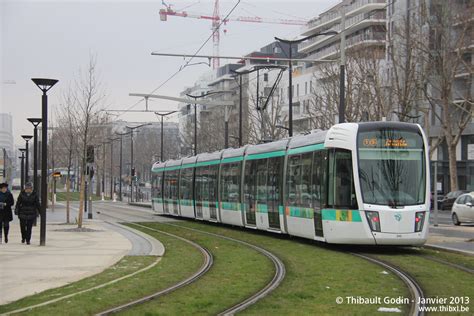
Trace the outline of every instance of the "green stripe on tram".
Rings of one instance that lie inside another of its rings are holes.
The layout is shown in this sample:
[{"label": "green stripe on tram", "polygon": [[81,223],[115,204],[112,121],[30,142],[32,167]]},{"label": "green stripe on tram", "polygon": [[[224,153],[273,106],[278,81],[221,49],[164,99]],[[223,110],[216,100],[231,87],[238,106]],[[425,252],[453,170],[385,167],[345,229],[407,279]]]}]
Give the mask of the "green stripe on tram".
[{"label": "green stripe on tram", "polygon": [[243,160],[243,156],[239,156],[235,157],[231,157],[222,159],[221,163],[228,163],[239,162]]},{"label": "green stripe on tram", "polygon": [[325,144],[322,143],[318,144],[307,146],[290,149],[288,151],[288,155],[303,153],[324,149],[324,145]]},{"label": "green stripe on tram", "polygon": [[253,154],[249,155],[244,159],[249,160],[253,160],[269,158],[276,157],[284,156],[286,153],[285,149],[280,151],[268,152],[267,153]]}]

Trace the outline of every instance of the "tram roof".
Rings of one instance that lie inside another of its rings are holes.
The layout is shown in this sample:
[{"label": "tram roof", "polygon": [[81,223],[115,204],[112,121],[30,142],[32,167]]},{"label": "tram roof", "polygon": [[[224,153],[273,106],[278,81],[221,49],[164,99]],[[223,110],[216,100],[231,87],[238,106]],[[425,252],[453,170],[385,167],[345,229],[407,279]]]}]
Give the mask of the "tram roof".
[{"label": "tram roof", "polygon": [[180,160],[171,160],[167,161],[165,167],[180,166],[182,163],[182,159],[178,159]]},{"label": "tram roof", "polygon": [[297,148],[311,145],[324,143],[327,133],[327,131],[325,131],[317,129],[318,130],[314,130],[307,134],[294,136],[290,141],[288,145],[289,150],[290,149]]},{"label": "tram roof", "polygon": [[287,145],[289,141],[289,139],[282,139],[284,140],[280,140],[268,143],[261,144],[249,146],[249,147],[246,152],[247,155],[272,152],[279,151],[286,151]]},{"label": "tram roof", "polygon": [[186,157],[182,159],[182,165],[193,164],[196,162],[197,156],[192,156],[190,157]]},{"label": "tram roof", "polygon": [[245,146],[238,148],[229,148],[224,150],[222,155],[222,159],[226,158],[239,157],[244,155],[246,150],[249,146],[250,145],[245,145]]},{"label": "tram roof", "polygon": [[158,168],[164,168],[166,164],[166,162],[162,162],[158,161],[159,162],[155,162],[152,167],[152,170]]},{"label": "tram roof", "polygon": [[218,152],[208,153],[204,153],[198,154],[197,158],[196,163],[201,162],[209,161],[220,160],[222,155],[222,152],[224,151],[216,151]]}]

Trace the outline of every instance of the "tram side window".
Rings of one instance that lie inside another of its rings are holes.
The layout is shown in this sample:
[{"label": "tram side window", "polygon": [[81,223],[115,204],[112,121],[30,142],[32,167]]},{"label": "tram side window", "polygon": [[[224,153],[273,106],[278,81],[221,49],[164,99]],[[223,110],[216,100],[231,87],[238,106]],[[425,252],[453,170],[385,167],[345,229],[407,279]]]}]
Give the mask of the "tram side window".
[{"label": "tram side window", "polygon": [[267,159],[256,160],[256,190],[257,188],[256,197],[257,203],[262,204],[266,204],[267,200],[266,184],[267,180]]},{"label": "tram side window", "polygon": [[217,200],[217,183],[218,169],[218,165],[211,165],[210,167],[209,165],[208,180],[209,198],[209,202],[216,202]]},{"label": "tram side window", "polygon": [[222,165],[221,174],[221,202],[238,202],[240,197],[240,163],[230,163]]},{"label": "tram side window", "polygon": [[196,200],[203,201],[209,201],[209,168],[210,167],[206,166],[204,167],[200,167],[196,169]]},{"label": "tram side window", "polygon": [[178,198],[178,177],[179,171],[177,170],[170,172],[170,184],[171,194],[170,198],[174,200],[172,201],[176,201]]},{"label": "tram side window", "polygon": [[164,188],[163,192],[164,198],[165,200],[171,198],[171,184],[170,171],[164,173]]},{"label": "tram side window", "polygon": [[269,207],[271,204],[274,208],[278,208],[281,202],[281,194],[280,189],[282,186],[282,170],[281,166],[282,162],[282,157],[278,157],[274,158],[268,158],[268,171],[267,184],[268,192],[267,196]]},{"label": "tram side window", "polygon": [[156,175],[155,192],[156,198],[157,198],[161,199],[163,194],[163,175],[161,172],[157,177]]},{"label": "tram side window", "polygon": [[311,176],[312,156],[312,152],[300,155],[294,155],[289,157],[287,172],[287,196],[288,204],[292,206],[305,207],[310,208],[312,203],[311,186]]},{"label": "tram side window", "polygon": [[358,208],[355,194],[352,163],[352,156],[350,151],[341,149],[337,149],[330,152],[329,171],[329,181],[328,185],[329,189],[328,194],[328,206],[336,208],[345,208],[356,209]]},{"label": "tram side window", "polygon": [[326,205],[326,201],[327,181],[326,182],[327,174],[327,151],[315,151],[313,158],[312,181],[313,202],[313,206],[318,209],[322,208]]},{"label": "tram side window", "polygon": [[256,172],[257,161],[255,160],[250,160],[245,163],[245,167],[244,188],[244,193],[246,202],[250,205],[254,205],[253,204],[255,200],[254,193],[255,192]]},{"label": "tram side window", "polygon": [[180,200],[192,200],[193,196],[192,197],[192,192],[193,168],[186,168],[181,171],[180,182]]}]

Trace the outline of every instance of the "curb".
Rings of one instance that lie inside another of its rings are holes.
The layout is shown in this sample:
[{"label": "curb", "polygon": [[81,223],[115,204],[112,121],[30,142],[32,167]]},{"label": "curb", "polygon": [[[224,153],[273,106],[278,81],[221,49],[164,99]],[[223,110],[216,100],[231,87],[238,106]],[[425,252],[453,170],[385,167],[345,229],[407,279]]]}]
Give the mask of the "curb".
[{"label": "curb", "polygon": [[450,247],[436,245],[430,244],[424,244],[423,247],[432,249],[437,250],[442,250],[454,253],[466,255],[470,256],[474,256],[474,252],[467,250],[463,250]]}]

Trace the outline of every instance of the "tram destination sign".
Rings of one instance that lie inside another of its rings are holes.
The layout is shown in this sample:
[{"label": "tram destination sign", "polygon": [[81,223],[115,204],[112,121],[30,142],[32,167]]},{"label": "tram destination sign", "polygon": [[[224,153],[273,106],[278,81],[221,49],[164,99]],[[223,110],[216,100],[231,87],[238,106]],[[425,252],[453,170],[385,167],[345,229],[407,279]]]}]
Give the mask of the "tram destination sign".
[{"label": "tram destination sign", "polygon": [[422,148],[423,144],[421,135],[411,132],[396,130],[379,130],[377,131],[371,131],[363,132],[359,133],[358,140],[358,144],[359,148],[380,148],[403,149],[418,149]]}]

